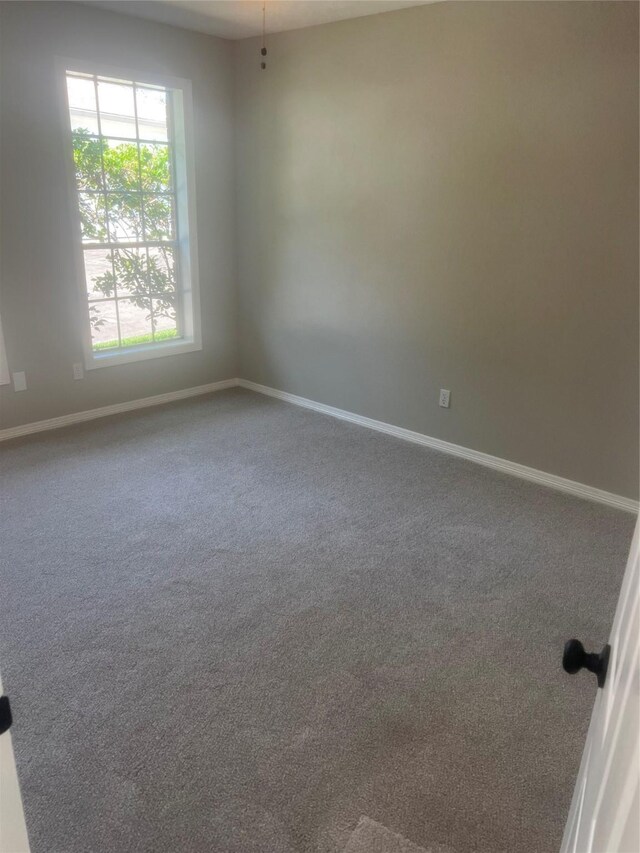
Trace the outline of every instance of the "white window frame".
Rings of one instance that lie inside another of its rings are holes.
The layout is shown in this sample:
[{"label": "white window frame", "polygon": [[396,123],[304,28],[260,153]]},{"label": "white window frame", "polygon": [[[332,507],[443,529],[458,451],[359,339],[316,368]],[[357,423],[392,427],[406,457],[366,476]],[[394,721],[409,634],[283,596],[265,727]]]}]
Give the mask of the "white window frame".
[{"label": "white window frame", "polygon": [[[73,236],[75,268],[80,298],[79,320],[81,328],[85,368],[89,370],[202,350],[195,191],[192,88],[190,80],[123,67],[114,67],[92,62],[56,57],[56,67],[64,132],[65,159],[67,166],[71,223]],[[178,267],[180,280],[177,284],[179,295],[182,299],[183,335],[178,339],[135,346],[114,352],[93,350],[86,285],[79,207],[66,81],[66,72],[88,74],[159,86],[173,91],[174,115],[172,134],[176,171],[175,175]]]}]

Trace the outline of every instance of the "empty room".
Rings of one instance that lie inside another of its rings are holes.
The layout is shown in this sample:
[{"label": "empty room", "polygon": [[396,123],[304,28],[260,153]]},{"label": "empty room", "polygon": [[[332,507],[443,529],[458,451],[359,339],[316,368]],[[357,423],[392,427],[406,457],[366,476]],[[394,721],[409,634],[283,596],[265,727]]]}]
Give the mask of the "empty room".
[{"label": "empty room", "polygon": [[0,853],[640,853],[639,202],[639,10],[636,0],[1,0],[0,25]]}]

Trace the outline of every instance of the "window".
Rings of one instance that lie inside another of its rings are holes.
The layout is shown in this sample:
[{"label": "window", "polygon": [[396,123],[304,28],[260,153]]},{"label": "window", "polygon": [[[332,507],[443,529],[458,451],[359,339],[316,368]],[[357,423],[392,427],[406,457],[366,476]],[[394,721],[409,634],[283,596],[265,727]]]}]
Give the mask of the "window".
[{"label": "window", "polygon": [[79,222],[80,264],[83,299],[85,361],[89,368],[200,349],[194,232],[193,184],[186,140],[185,111],[189,83],[175,80],[171,85],[92,73],[65,65],[66,88],[73,156],[76,218]]}]

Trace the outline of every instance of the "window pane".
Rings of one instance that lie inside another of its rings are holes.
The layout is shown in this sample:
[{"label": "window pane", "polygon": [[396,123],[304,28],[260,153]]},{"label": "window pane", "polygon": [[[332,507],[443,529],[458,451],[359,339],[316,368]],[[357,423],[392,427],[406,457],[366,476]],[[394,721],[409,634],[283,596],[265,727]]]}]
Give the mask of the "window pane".
[{"label": "window pane", "polygon": [[169,145],[142,143],[140,147],[141,181],[143,191],[158,193],[171,191],[171,185]]},{"label": "window pane", "polygon": [[166,91],[137,86],[136,93],[139,128],[139,135],[140,139],[157,140],[167,140],[167,96]]},{"label": "window pane", "polygon": [[104,170],[107,189],[140,191],[140,175],[139,170],[138,147],[136,142],[124,142],[112,139],[104,139]]},{"label": "window pane", "polygon": [[67,75],[67,89],[69,105],[71,126],[73,130],[81,128],[93,133],[98,133],[98,124],[96,110],[96,104],[95,87],[93,78],[80,77]]},{"label": "window pane", "polygon": [[100,115],[101,133],[106,136],[116,136],[130,138],[136,138],[136,128],[133,90],[134,86],[98,80],[98,103]]},{"label": "window pane", "polygon": [[85,75],[67,73],[67,89],[69,105],[70,109],[79,108],[95,112],[96,110],[95,86],[93,77]]},{"label": "window pane", "polygon": [[93,190],[98,191],[103,189],[102,163],[101,152],[102,148],[100,140],[90,136],[84,131],[75,130],[73,134],[73,149],[77,185],[79,189]]},{"label": "window pane", "polygon": [[159,299],[152,299],[153,310],[154,332],[157,340],[168,339],[177,336],[177,324],[175,304],[175,295]]},{"label": "window pane", "polygon": [[110,251],[101,249],[84,249],[84,256],[85,276],[87,295],[89,299],[100,299],[114,296],[114,278]]},{"label": "window pane", "polygon": [[89,113],[83,114],[76,110],[70,112],[71,125],[72,131],[80,130],[88,133],[98,135],[99,131],[99,127],[96,113]]},{"label": "window pane", "polygon": [[173,247],[153,247],[149,248],[148,272],[149,274],[149,286],[152,293],[157,294],[162,294],[175,291],[176,286],[174,252]]},{"label": "window pane", "polygon": [[118,293],[118,297],[135,296],[144,296],[148,295],[147,259],[146,250],[137,248],[113,249],[114,267]]},{"label": "window pane", "polygon": [[119,309],[122,346],[133,346],[152,342],[151,309],[151,300],[144,297],[133,299],[118,299],[118,305]]},{"label": "window pane", "polygon": [[83,242],[107,242],[107,233],[105,213],[105,204],[104,195],[91,193],[78,192],[81,229],[82,238]]},{"label": "window pane", "polygon": [[92,339],[92,346],[95,351],[116,347],[119,345],[118,334],[118,327],[115,301],[109,301],[107,302],[93,303],[89,306],[90,314],[90,320]]},{"label": "window pane", "polygon": [[106,194],[108,208],[109,230],[110,240],[114,242],[139,242],[143,240],[142,217],[139,195],[130,193],[121,193],[111,192]]},{"label": "window pane", "polygon": [[158,196],[144,195],[143,200],[146,232],[148,240],[172,240],[174,237],[172,196]]}]

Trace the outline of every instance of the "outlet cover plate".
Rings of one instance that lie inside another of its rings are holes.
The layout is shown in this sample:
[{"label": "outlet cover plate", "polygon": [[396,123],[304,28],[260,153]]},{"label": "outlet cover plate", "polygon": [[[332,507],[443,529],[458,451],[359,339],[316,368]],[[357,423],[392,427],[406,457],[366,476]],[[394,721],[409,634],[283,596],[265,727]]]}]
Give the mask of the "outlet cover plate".
[{"label": "outlet cover plate", "polygon": [[26,377],[26,373],[23,371],[19,371],[12,374],[13,383],[15,392],[26,391],[27,387]]}]

